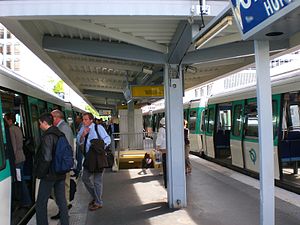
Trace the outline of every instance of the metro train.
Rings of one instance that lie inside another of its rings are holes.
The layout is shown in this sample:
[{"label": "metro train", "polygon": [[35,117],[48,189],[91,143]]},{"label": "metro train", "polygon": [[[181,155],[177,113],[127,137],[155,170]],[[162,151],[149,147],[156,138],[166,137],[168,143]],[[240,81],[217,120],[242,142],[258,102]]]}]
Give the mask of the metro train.
[{"label": "metro train", "polygon": [[[258,118],[256,94],[256,86],[255,85],[242,89],[211,96],[206,100],[194,100],[184,105],[184,118],[188,121],[190,132],[191,152],[195,154],[229,167],[253,176],[258,178],[259,168]],[[273,135],[274,147],[273,151],[274,159],[274,173],[276,183],[288,188],[292,191],[299,193],[300,190],[298,162],[300,161],[300,70],[293,71],[272,77],[272,89]],[[148,112],[143,115],[145,130],[157,131],[159,121],[164,115],[164,109],[156,110]]]},{"label": "metro train", "polygon": [[[20,224],[27,224],[34,212],[34,205],[36,193],[36,179],[33,171],[34,157],[40,142],[41,132],[38,121],[39,115],[45,112],[50,112],[55,109],[59,109],[64,112],[65,117],[73,130],[75,135],[75,119],[77,115],[84,112],[78,108],[72,106],[71,103],[67,103],[57,97],[46,92],[29,81],[15,73],[3,67],[0,67],[0,111],[1,115],[0,122],[1,129],[0,130],[0,194],[2,201],[0,205],[0,212],[1,224],[9,224],[13,225]],[[14,176],[16,170],[10,156],[11,150],[8,145],[7,140],[7,130],[3,116],[8,112],[13,112],[16,116],[16,122],[23,132],[24,142],[23,148],[26,159],[24,166],[24,179],[29,190],[32,202],[31,206],[22,207],[20,203],[20,182],[16,182],[16,176]]]}]

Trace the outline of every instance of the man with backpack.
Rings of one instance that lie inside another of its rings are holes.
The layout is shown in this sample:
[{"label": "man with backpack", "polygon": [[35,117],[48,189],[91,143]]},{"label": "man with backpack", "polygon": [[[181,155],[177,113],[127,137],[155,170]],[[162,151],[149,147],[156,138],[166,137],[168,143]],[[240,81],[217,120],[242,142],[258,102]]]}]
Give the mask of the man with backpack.
[{"label": "man with backpack", "polygon": [[[103,147],[104,149],[110,145],[111,141],[110,137],[107,133],[103,126],[99,125],[98,126],[93,123],[94,117],[91,113],[83,113],[83,126],[80,130],[77,136],[77,141],[83,148],[83,153],[86,157],[89,153],[89,152],[93,147],[92,142],[100,142],[97,139],[102,139],[100,141],[104,146]],[[103,180],[104,168],[96,171],[97,172],[89,171],[88,167],[84,163],[84,168],[82,176],[82,180],[85,184],[86,188],[92,197],[92,201],[89,204],[89,210],[92,211],[102,208],[103,204],[102,196],[103,184]]]},{"label": "man with backpack", "polygon": [[[64,135],[57,127],[53,126],[53,116],[49,113],[43,113],[39,118],[39,124],[42,131],[44,131],[41,139],[41,143],[37,152],[36,159],[36,175],[40,180],[39,188],[38,193],[36,204],[36,219],[37,225],[48,225],[47,210],[47,204],[53,187],[57,204],[59,208],[60,214],[60,221],[61,225],[69,225],[68,211],[66,199],[65,194],[65,172],[60,168],[58,163],[53,163],[57,161],[57,145],[59,138],[63,138]],[[70,160],[68,156],[67,161],[69,165],[67,169],[63,168],[67,170],[71,167]],[[62,170],[60,172],[57,168]],[[64,146],[69,148],[69,146]]]},{"label": "man with backpack", "polygon": [[[74,139],[73,132],[69,125],[68,124],[64,119],[64,115],[61,110],[56,109],[52,111],[51,114],[53,117],[53,125],[57,127],[62,133],[64,133],[68,141],[68,142],[72,148],[73,154],[73,156],[75,156],[74,147]],[[70,181],[71,183],[70,176],[70,172],[66,173],[65,186],[66,197],[68,208],[69,210],[72,206],[72,204],[70,204],[71,199],[70,198]],[[60,217],[60,212],[57,213],[57,214],[51,217],[51,219],[58,220]]]}]

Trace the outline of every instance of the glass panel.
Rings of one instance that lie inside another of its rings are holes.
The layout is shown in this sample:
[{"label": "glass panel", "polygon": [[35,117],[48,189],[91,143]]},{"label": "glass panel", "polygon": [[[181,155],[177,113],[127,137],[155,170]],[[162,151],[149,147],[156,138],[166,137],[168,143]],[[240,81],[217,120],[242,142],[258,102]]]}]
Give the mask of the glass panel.
[{"label": "glass panel", "polygon": [[200,129],[201,132],[204,132],[205,130],[205,111],[204,109],[201,113]]},{"label": "glass panel", "polygon": [[31,104],[32,121],[32,127],[34,135],[34,143],[38,146],[40,142],[40,134],[38,118],[39,117],[38,114],[38,109],[37,105]]},{"label": "glass panel", "polygon": [[277,110],[278,108],[278,102],[276,101],[272,101],[272,112],[273,116],[272,114],[273,131],[273,136],[276,137],[277,135],[277,131],[279,131],[275,128],[277,128],[278,114]]},{"label": "glass panel", "polygon": [[257,107],[256,102],[253,102],[248,104],[246,110],[247,108],[246,114],[247,122],[246,124],[245,135],[251,137],[258,137],[258,122]]},{"label": "glass panel", "polygon": [[6,54],[9,55],[11,55],[12,51],[12,48],[11,44],[7,44],[6,48],[7,50]]},{"label": "glass panel", "polygon": [[[5,159],[4,150],[4,146],[2,132],[2,117],[0,120],[0,170],[4,169],[5,167]],[[1,105],[1,100],[0,103]]]},{"label": "glass panel", "polygon": [[15,59],[14,62],[14,71],[20,71],[20,59]]},{"label": "glass panel", "polygon": [[233,135],[236,136],[240,136],[242,127],[242,105],[235,105],[234,108],[233,125]]},{"label": "glass panel", "polygon": [[197,110],[191,110],[189,116],[189,126],[190,132],[195,132],[196,130],[196,122],[197,114]]},{"label": "glass panel", "polygon": [[0,39],[4,39],[4,28],[0,28]]},{"label": "glass panel", "polygon": [[38,103],[39,107],[39,110],[40,114],[47,112],[48,112],[47,105],[47,103],[43,101],[39,101]]},{"label": "glass panel", "polygon": [[220,110],[219,113],[219,120],[218,129],[221,130],[231,130],[231,110]]},{"label": "glass panel", "polygon": [[14,53],[15,55],[19,55],[20,53],[20,44],[19,43],[15,43],[14,46]]},{"label": "glass panel", "polygon": [[291,121],[291,125],[292,129],[297,128],[295,127],[299,128],[300,126],[299,111],[299,106],[297,105],[290,105],[289,109],[290,111]]},{"label": "glass panel", "polygon": [[213,132],[215,120],[215,110],[214,108],[210,108],[209,111],[208,126],[208,132],[211,133]]}]

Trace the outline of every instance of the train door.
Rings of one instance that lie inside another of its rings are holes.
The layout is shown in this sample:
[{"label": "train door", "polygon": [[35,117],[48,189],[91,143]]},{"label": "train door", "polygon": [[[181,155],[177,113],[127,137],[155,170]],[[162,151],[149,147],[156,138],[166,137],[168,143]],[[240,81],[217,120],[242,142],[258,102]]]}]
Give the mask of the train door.
[{"label": "train door", "polygon": [[300,93],[285,93],[283,96],[281,127],[281,131],[279,135],[279,141],[278,145],[280,154],[281,174],[281,178],[286,181],[293,182],[300,178],[298,166],[300,159],[300,98]]},{"label": "train door", "polygon": [[230,140],[231,124],[231,115],[232,107],[231,103],[223,103],[217,105],[216,120],[216,131],[214,135],[215,150],[216,158],[225,160],[229,160],[230,165],[231,163]]},{"label": "train door", "polygon": [[232,104],[232,111],[233,109],[232,118],[232,130],[230,140],[231,153],[232,161],[232,165],[242,168],[244,167],[244,162],[243,151],[242,146],[243,148],[243,139],[244,119],[244,100],[239,100],[241,101],[234,101]]},{"label": "train door", "polygon": [[[12,211],[11,224],[17,224],[29,218],[30,215],[28,213],[32,208],[34,188],[33,183],[33,157],[34,153],[30,147],[30,136],[31,138],[30,130],[28,126],[27,113],[28,112],[25,108],[26,104],[26,97],[12,91],[4,90],[1,92],[2,106],[2,114],[9,118],[8,121],[12,121],[13,125],[9,125],[6,121],[5,137],[6,135],[6,151],[11,169],[12,179],[12,192],[10,197],[12,201],[11,207]],[[19,149],[21,143],[23,144],[22,148],[25,158],[23,158],[23,154],[19,153],[17,156],[19,156],[18,161],[16,161],[16,157],[13,149]],[[19,135],[11,135],[11,133],[16,134],[13,130],[17,130],[18,126],[21,130],[23,134]],[[15,125],[16,127],[10,127]]]},{"label": "train door", "polygon": [[[249,170],[259,173],[259,154],[260,148],[259,150],[258,133],[258,121],[257,104],[256,99],[248,99],[245,108],[245,137],[243,141],[244,167]],[[280,99],[278,95],[272,96],[272,109],[273,113],[272,117],[273,125],[273,134],[274,146],[273,150],[274,170],[274,177],[279,180],[279,162],[278,157],[277,138],[278,134],[277,134],[279,106]]]},{"label": "train door", "polygon": [[206,148],[207,156],[214,158],[215,158],[214,140],[215,126],[215,119],[216,105],[209,105],[207,111],[207,119],[205,135],[206,137]]},{"label": "train door", "polygon": [[246,101],[245,110],[245,136],[243,140],[243,147],[244,163],[244,167],[247,169],[258,173],[259,171],[259,153],[258,132],[258,121],[257,104],[256,99],[250,99]]},{"label": "train door", "polygon": [[199,114],[198,116],[199,111],[198,108],[192,108],[189,110],[189,114],[187,115],[188,119],[188,126],[190,134],[189,133],[190,145],[190,151],[192,152],[199,153],[202,146],[200,146],[201,142],[201,140],[199,134],[199,125],[197,122],[197,118],[199,118]]},{"label": "train door", "polygon": [[5,152],[5,147],[6,139],[4,134],[5,126],[4,128],[4,123],[2,115],[2,109],[1,96],[0,99],[0,112],[1,116],[0,121],[0,197],[1,195],[0,213],[1,223],[6,224],[10,224],[11,218],[11,185],[11,176],[9,162],[6,156]]}]

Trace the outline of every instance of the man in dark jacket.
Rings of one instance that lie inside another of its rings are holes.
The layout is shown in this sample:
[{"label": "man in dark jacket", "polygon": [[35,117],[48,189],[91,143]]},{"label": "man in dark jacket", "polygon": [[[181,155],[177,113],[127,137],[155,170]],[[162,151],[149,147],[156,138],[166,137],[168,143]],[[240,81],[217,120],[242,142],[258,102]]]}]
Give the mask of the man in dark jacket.
[{"label": "man in dark jacket", "polygon": [[48,225],[47,210],[47,206],[48,200],[50,196],[52,188],[54,188],[55,197],[60,211],[60,219],[61,225],[69,225],[69,222],[67,204],[65,194],[65,174],[58,174],[54,172],[51,166],[53,154],[59,136],[63,135],[61,131],[57,127],[53,126],[53,116],[49,113],[45,113],[40,116],[39,121],[40,127],[44,132],[42,137],[40,146],[37,153],[36,162],[36,176],[40,179],[40,183],[38,193],[36,204],[36,217],[37,225]]}]

